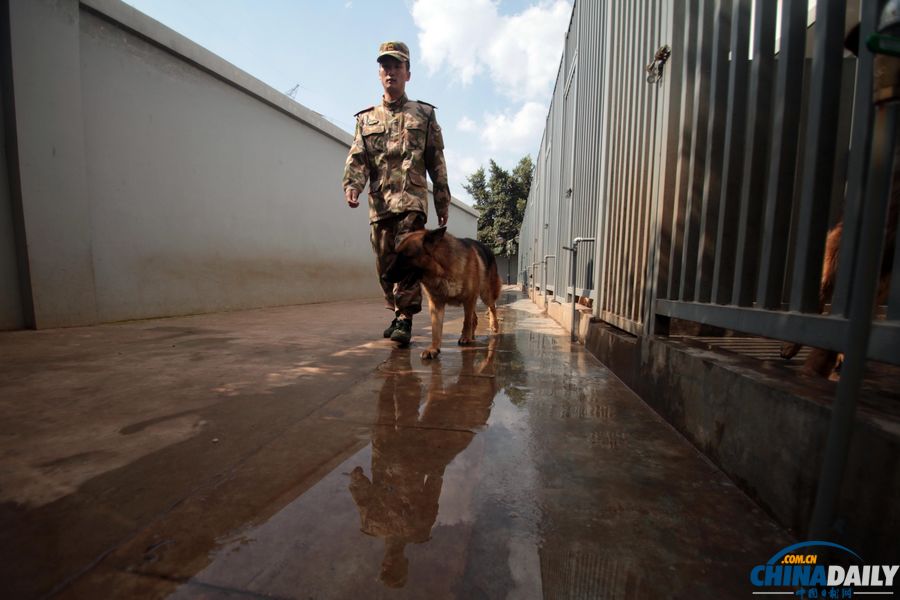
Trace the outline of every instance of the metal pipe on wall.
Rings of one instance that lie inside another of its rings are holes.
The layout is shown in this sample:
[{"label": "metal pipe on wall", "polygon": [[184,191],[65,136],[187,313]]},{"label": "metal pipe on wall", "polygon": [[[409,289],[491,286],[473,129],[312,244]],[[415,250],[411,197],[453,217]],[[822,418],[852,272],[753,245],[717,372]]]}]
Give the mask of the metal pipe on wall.
[{"label": "metal pipe on wall", "polygon": [[577,248],[580,243],[591,243],[595,242],[595,238],[591,238],[575,237],[572,242],[572,247],[563,246],[562,249],[572,252],[572,258],[571,281],[572,286],[571,341],[577,341],[577,337],[575,325],[576,303],[576,285],[577,263]]},{"label": "metal pipe on wall", "polygon": [[544,308],[546,311],[547,303],[546,281],[547,265],[547,260],[550,258],[556,259],[556,255],[545,255],[542,262],[542,289],[544,304]]}]

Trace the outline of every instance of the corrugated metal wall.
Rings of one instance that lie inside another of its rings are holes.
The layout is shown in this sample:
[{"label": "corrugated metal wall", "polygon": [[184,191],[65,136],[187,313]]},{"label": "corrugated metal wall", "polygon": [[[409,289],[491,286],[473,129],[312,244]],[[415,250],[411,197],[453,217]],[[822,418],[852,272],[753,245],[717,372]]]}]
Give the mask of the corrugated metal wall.
[{"label": "corrugated metal wall", "polygon": [[606,110],[602,111],[601,143],[595,154],[602,170],[599,180],[601,195],[595,247],[597,287],[595,312],[602,318],[622,329],[637,334],[642,330],[648,263],[647,258],[652,235],[652,217],[656,204],[659,173],[661,130],[658,117],[661,98],[668,92],[669,78],[653,83],[647,83],[645,68],[661,45],[670,43],[671,3],[654,1],[610,4],[606,28],[605,67],[606,72],[602,82],[606,98]]},{"label": "corrugated metal wall", "polygon": [[[661,96],[667,93],[667,80],[651,84],[646,81],[645,67],[667,36],[672,18],[671,2],[646,0],[626,3],[575,3],[544,136],[538,155],[533,186],[523,230],[520,272],[529,272],[532,285],[561,302],[571,301],[572,295],[594,299],[598,314],[622,328],[637,333],[642,329],[656,192],[658,187],[661,134],[658,117]],[[596,238],[593,248],[586,246],[578,254],[573,291],[571,253],[564,249],[575,237]]]}]

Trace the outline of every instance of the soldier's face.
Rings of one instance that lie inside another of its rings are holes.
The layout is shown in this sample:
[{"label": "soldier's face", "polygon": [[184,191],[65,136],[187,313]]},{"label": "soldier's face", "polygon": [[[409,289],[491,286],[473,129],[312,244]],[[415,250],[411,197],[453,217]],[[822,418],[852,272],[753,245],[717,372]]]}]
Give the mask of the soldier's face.
[{"label": "soldier's face", "polygon": [[386,94],[396,98],[404,93],[406,83],[410,78],[410,73],[407,68],[406,63],[389,56],[385,56],[379,62],[379,77]]}]

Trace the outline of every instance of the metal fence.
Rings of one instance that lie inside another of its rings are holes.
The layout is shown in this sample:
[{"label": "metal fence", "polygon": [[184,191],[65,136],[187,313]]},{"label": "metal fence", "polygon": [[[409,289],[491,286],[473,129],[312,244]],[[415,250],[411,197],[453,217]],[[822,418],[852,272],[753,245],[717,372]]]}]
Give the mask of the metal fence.
[{"label": "metal fence", "polygon": [[[898,59],[860,47],[858,59],[844,48],[846,23],[860,21],[859,38],[865,42],[876,32],[900,36],[900,22],[890,23],[899,2],[824,0],[639,0],[632,2],[576,2],[521,233],[520,270],[532,288],[561,303],[590,298],[595,317],[637,336],[665,335],[673,318],[845,353],[834,418],[850,421],[866,358],[900,365],[900,244],[884,237],[885,226],[896,222],[898,185],[891,189],[897,121]],[[841,222],[836,274],[822,293],[826,237]],[[830,436],[825,469],[834,469],[850,433],[836,429]],[[571,254],[565,250],[577,236],[597,241],[578,253],[574,282],[569,275]],[[889,288],[881,271],[886,242],[894,247],[892,279]],[[652,63],[663,67],[658,82]]]},{"label": "metal fence", "polygon": [[[863,51],[859,60],[844,56],[843,39],[847,5],[841,1],[818,2],[816,22],[808,29],[809,8],[806,1],[783,0],[779,19],[774,1],[727,0],[647,1],[625,3],[576,3],[522,228],[520,270],[528,274],[530,285],[564,303],[574,296],[592,298],[596,316],[636,335],[650,334],[667,318],[675,317],[844,352],[853,297],[865,286],[855,265],[865,244],[882,246],[884,239],[861,237],[862,209],[876,202],[882,228],[886,220],[888,192],[869,202],[862,196],[879,191],[870,182],[868,150],[875,140],[889,162],[893,139],[873,140],[872,53]],[[897,342],[899,304],[896,282],[870,331],[869,358],[900,364]],[[824,315],[820,291],[826,234],[840,214],[843,221],[843,238],[832,300]],[[647,84],[644,65],[658,47],[668,44],[674,51],[658,84]],[[563,249],[576,237],[596,237],[595,249],[579,253],[574,286],[570,276],[570,254]],[[863,37],[875,30],[878,2],[864,2]],[[812,58],[807,56],[808,37],[813,42]]]}]

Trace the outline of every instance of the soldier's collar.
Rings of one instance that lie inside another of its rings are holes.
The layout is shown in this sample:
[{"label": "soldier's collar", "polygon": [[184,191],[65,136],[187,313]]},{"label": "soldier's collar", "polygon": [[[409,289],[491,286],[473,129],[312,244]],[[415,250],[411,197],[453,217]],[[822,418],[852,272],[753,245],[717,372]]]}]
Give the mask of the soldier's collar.
[{"label": "soldier's collar", "polygon": [[393,102],[388,102],[384,95],[382,98],[382,102],[383,106],[389,110],[394,111],[398,110],[404,106],[408,99],[405,92],[400,98]]}]

